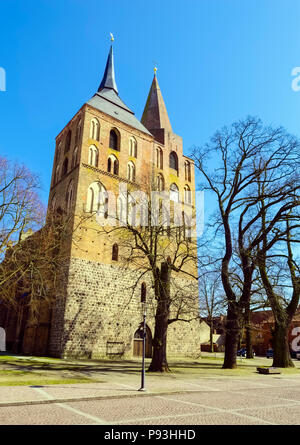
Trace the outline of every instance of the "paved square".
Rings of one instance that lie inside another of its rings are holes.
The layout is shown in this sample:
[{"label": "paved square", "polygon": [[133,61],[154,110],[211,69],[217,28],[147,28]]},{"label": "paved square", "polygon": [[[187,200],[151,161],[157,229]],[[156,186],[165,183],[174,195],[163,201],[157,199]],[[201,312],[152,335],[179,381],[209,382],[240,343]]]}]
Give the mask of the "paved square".
[{"label": "paved square", "polygon": [[124,379],[116,379],[116,383],[100,383],[19,387],[1,387],[0,408],[0,425],[7,425],[78,425],[82,424],[109,425],[250,425],[261,425],[300,424],[300,375],[278,377],[253,375],[253,378],[231,377],[201,378],[201,377],[177,380],[172,377],[149,376],[147,383],[148,392],[144,393],[138,392],[133,380],[126,384]]}]

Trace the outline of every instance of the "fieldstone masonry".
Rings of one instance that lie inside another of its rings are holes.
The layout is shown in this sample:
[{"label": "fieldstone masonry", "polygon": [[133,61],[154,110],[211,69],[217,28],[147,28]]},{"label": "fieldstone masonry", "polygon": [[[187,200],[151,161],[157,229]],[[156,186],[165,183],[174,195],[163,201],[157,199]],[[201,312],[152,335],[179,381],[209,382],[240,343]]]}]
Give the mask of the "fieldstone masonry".
[{"label": "fieldstone masonry", "polygon": [[[55,356],[95,358],[116,357],[131,358],[133,354],[133,341],[134,335],[142,320],[140,297],[140,285],[134,294],[132,289],[138,278],[137,272],[110,264],[104,264],[72,257],[70,268],[70,274],[66,300],[57,299],[57,306],[54,313],[62,314],[63,306],[65,306],[63,319],[58,322],[58,317],[54,317],[56,321],[52,326],[50,341],[50,353]],[[168,333],[168,356],[196,356],[200,354],[200,332],[198,319],[190,322],[176,321],[169,326]],[[147,316],[147,324],[153,336],[154,326],[155,302],[150,279],[143,278],[148,288],[147,299],[148,303]],[[187,286],[191,285],[190,280],[187,280]],[[181,278],[180,285],[183,283]]]}]

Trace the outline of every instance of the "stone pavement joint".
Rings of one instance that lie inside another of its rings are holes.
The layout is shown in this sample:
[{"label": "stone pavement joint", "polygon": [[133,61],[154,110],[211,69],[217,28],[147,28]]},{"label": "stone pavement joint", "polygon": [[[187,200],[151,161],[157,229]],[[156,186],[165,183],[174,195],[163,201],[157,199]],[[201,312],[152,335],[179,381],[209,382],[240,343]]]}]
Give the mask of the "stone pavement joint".
[{"label": "stone pavement joint", "polygon": [[143,397],[164,396],[176,394],[197,393],[208,392],[201,390],[179,390],[177,391],[151,392],[146,392],[134,394],[127,394],[109,395],[88,397],[60,398],[50,398],[38,400],[19,401],[5,402],[0,402],[0,407],[20,406],[27,405],[53,404],[62,403],[78,402],[82,401],[105,400],[117,399],[136,398]]},{"label": "stone pavement joint", "polygon": [[[186,404],[199,406],[200,407],[208,409],[213,410],[216,412],[222,413],[226,412],[226,413],[230,412],[237,416],[247,418],[251,420],[261,421],[261,419],[257,418],[257,417],[245,414],[239,412],[238,413],[236,409],[231,410],[215,407],[210,406],[206,404],[201,404],[194,402],[190,402],[174,399],[167,398],[169,399],[167,400],[174,400],[174,401]],[[267,424],[271,424],[274,425],[276,424],[266,421]],[[164,397],[160,397],[163,398],[164,400]]]},{"label": "stone pavement joint", "polygon": [[[97,423],[98,424],[105,424],[106,422],[102,419],[79,410],[60,402],[61,403],[55,403],[55,405],[79,415],[87,418]],[[49,400],[53,401],[55,398],[44,390],[41,390],[43,389],[36,387],[31,388],[38,392],[44,396]]]}]

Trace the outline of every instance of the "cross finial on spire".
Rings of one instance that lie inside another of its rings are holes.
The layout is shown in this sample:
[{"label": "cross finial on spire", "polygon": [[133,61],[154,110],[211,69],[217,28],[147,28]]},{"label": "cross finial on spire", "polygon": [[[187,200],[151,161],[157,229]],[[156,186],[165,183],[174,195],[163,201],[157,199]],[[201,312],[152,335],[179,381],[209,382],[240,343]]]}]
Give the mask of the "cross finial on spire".
[{"label": "cross finial on spire", "polygon": [[157,68],[158,70],[157,65],[158,65],[156,61],[155,60],[151,61],[153,62],[154,68],[153,67],[154,72],[154,76],[156,76]]}]

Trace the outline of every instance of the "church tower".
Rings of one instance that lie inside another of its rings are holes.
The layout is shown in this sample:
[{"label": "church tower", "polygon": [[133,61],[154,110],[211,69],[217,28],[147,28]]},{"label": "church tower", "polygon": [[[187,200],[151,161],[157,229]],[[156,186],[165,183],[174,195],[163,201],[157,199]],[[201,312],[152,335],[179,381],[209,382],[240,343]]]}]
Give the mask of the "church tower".
[{"label": "church tower", "polygon": [[184,203],[195,207],[195,188],[194,165],[193,161],[183,154],[183,147],[182,138],[174,133],[171,126],[167,111],[157,79],[155,69],[155,73],[147,100],[142,117],[141,122],[150,132],[154,137],[153,148],[153,163],[155,168],[154,172],[159,190],[168,190],[175,201]]},{"label": "church tower", "polygon": [[[80,109],[57,136],[47,214],[60,210],[74,216],[74,226],[77,215],[91,213],[108,203],[102,201],[106,191],[119,196],[120,185],[139,190],[143,189],[145,183],[155,182],[159,190],[169,190],[173,200],[194,206],[194,170],[192,160],[183,155],[182,139],[173,132],[159,85],[155,73],[141,121],[137,119],[133,111],[127,107],[120,97],[115,78],[113,46],[111,46],[103,76],[97,91]],[[132,290],[139,274],[133,267],[123,267],[120,258],[118,239],[112,234],[99,237],[99,226],[95,218],[91,218],[80,230],[78,242],[69,244],[70,260],[68,281],[62,297],[57,298],[53,312],[49,340],[48,351],[51,355],[63,357],[72,356],[93,358],[122,356],[131,357],[140,353],[140,339],[137,333],[141,321],[140,288]],[[177,322],[168,329],[168,354],[175,356],[197,355],[200,351],[200,336],[199,322]],[[154,321],[153,313],[149,313],[147,327],[147,355],[151,357],[151,339],[153,335]],[[148,298],[153,300],[153,287],[150,277],[145,276],[145,284]],[[194,286],[195,301],[194,314],[198,311],[198,297],[197,284],[187,279],[186,287]]]}]

